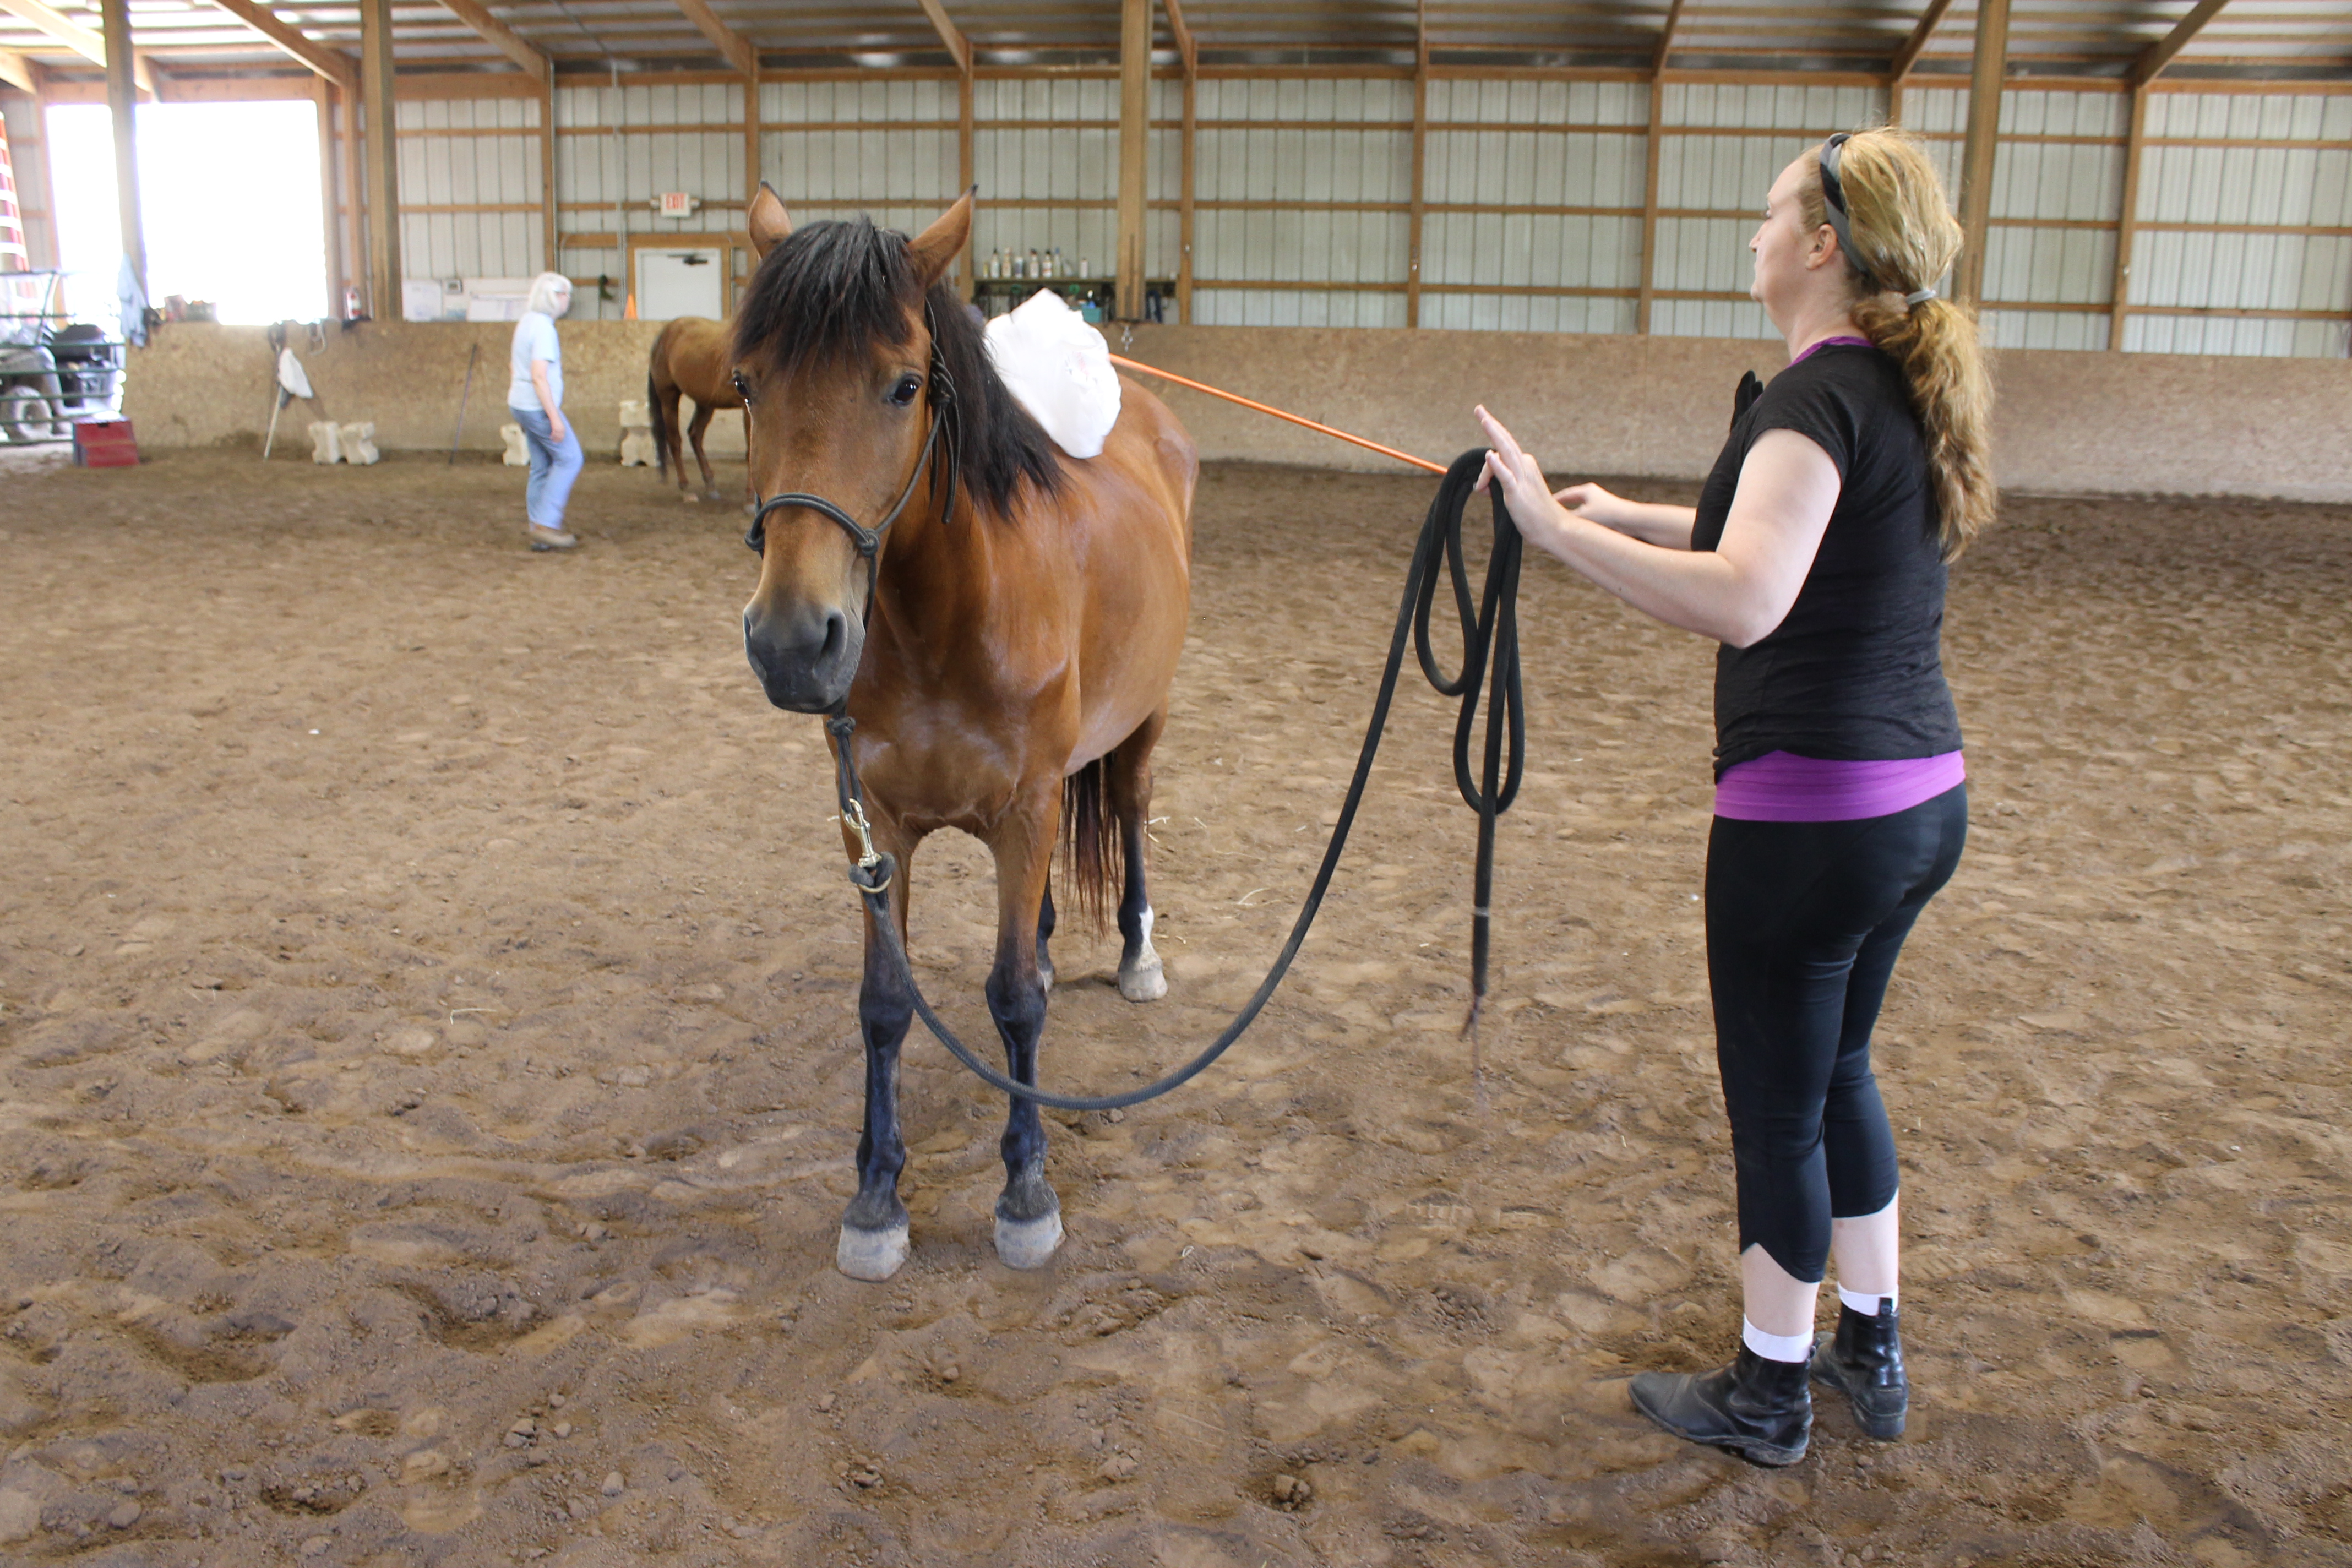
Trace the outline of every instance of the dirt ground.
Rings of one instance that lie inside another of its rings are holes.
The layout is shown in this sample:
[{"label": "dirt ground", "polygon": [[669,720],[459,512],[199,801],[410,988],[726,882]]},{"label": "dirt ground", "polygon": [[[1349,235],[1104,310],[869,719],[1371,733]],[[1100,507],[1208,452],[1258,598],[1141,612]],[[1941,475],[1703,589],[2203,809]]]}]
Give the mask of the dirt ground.
[{"label": "dirt ground", "polygon": [[[1729,1165],[1712,1063],[1697,902],[1706,818],[1709,652],[1536,563],[1524,600],[1533,773],[1500,837],[1496,1008],[1475,1082],[1463,1015],[1473,822],[1447,782],[1448,710],[1411,686],[1336,896],[1288,986],[1225,1066],[1123,1118],[1055,1116],[1050,1161],[1070,1231],[1056,1268],[1015,1275],[990,1249],[1002,1110],[917,1029],[905,1070],[914,1257],[881,1287],[833,1271],[862,1089],[853,1016],[858,949],[816,721],[770,710],[742,662],[735,620],[753,578],[736,511],[681,506],[650,473],[592,468],[575,500],[576,556],[524,552],[516,472],[415,458],[361,471],[176,452],[124,473],[16,458],[0,484],[0,1560],[119,1564],[1034,1564],[2314,1563],[2352,1562],[2352,1258],[2344,1051],[2352,512],[2288,505],[2023,500],[1957,574],[1949,647],[1974,775],[1970,852],[1910,944],[1879,1038],[1905,1159],[1911,1435],[1880,1447],[1824,1404],[1809,1459],[1776,1474],[1658,1435],[1626,1403],[1631,1371],[1713,1364],[1735,1337]],[[1117,1088],[1192,1052],[1252,987],[1286,926],[1339,798],[1429,480],[1225,468],[1202,488],[1193,631],[1160,764],[1154,896],[1171,994],[1134,1008],[1111,985],[1117,946],[1064,927],[1045,1062],[1053,1085]],[[926,989],[982,1040],[990,891],[978,847],[941,837],[916,865],[915,941]]]}]

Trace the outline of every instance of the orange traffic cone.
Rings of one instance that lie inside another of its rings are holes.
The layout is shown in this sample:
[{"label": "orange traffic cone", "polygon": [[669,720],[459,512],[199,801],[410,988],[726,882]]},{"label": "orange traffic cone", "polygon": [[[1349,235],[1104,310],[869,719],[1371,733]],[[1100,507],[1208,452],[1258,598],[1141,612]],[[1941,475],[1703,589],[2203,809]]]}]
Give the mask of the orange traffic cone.
[{"label": "orange traffic cone", "polygon": [[627,294],[625,306],[624,319],[627,321],[635,321],[638,319],[637,308],[633,289]]}]

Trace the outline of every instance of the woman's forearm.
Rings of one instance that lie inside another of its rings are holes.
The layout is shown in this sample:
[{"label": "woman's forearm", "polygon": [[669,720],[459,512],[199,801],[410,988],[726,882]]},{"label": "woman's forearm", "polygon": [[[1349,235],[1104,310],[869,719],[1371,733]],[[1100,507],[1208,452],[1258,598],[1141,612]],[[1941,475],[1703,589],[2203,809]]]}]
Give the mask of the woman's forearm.
[{"label": "woman's forearm", "polygon": [[[1632,530],[1613,528],[1556,508],[1552,519],[1533,526],[1521,522],[1527,539],[1635,608],[1672,626],[1738,647],[1756,640],[1771,627],[1752,625],[1751,601],[1735,564],[1716,552],[1689,550],[1691,522],[1683,522],[1678,542],[1645,540]],[[1643,510],[1673,512],[1687,510],[1661,506]]]},{"label": "woman's forearm", "polygon": [[545,413],[551,422],[561,418],[560,404],[552,393],[548,375],[546,361],[535,360],[531,362],[530,374],[531,382]]},{"label": "woman's forearm", "polygon": [[1676,551],[1689,551],[1696,523],[1696,508],[1660,503],[1646,503],[1621,500],[1619,510],[1606,521],[1607,525],[1619,532],[1652,545]]}]

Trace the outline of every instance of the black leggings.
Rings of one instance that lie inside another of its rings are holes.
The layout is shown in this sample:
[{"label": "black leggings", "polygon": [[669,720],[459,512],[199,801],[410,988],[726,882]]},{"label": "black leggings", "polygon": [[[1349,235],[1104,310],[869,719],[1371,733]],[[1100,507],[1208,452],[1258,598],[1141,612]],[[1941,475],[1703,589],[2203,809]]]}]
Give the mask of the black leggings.
[{"label": "black leggings", "polygon": [[1918,805],[1885,816],[1846,822],[1784,823],[1714,819],[1706,871],[1706,926],[1719,1066],[1736,1164],[1740,1249],[1758,1245],[1798,1281],[1822,1281],[1829,1255],[1832,1219],[1874,1215],[1894,1200],[1899,1184],[1894,1140],[1869,1061],[1871,1035],[1900,948],[1925,904],[1954,874],[1967,833],[1966,790],[1963,784]]}]

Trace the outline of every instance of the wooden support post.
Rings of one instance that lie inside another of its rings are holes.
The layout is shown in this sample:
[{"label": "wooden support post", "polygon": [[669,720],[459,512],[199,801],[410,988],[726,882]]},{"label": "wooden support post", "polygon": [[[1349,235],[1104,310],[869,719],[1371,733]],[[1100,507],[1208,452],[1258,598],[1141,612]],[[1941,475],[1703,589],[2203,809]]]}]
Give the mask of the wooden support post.
[{"label": "wooden support post", "polygon": [[[976,171],[975,127],[975,82],[970,68],[959,74],[959,193],[973,189]],[[976,224],[967,235],[967,240],[960,260],[959,291],[963,299],[971,301],[976,291]]]},{"label": "wooden support post", "polygon": [[1146,278],[1144,226],[1148,174],[1151,34],[1151,0],[1121,0],[1119,173],[1117,214],[1116,310],[1120,320],[1138,321],[1144,319]]},{"label": "wooden support post", "polygon": [[1650,89],[1644,191],[1636,331],[1646,335],[1651,331],[1658,270],[1656,260],[1660,178],[1663,142],[1664,82],[1654,71]]},{"label": "wooden support post", "polygon": [[2148,92],[2145,85],[2135,85],[2129,89],[2130,99],[2124,180],[2116,237],[2111,287],[2108,351],[2122,352],[2129,307],[2131,263],[2135,246]]},{"label": "wooden support post", "polygon": [[1195,321],[1193,302],[1194,276],[1195,155],[1197,131],[1196,100],[1197,76],[1188,70],[1181,84],[1181,140],[1180,152],[1179,264],[1177,285],[1180,322],[1190,326]]},{"label": "wooden support post", "polygon": [[551,68],[542,79],[540,100],[540,160],[541,190],[542,270],[560,271],[559,213],[556,153],[558,140],[556,115],[557,99],[554,73]]},{"label": "wooden support post", "polygon": [[1190,325],[1193,321],[1193,232],[1195,204],[1195,149],[1197,131],[1196,95],[1198,70],[1198,43],[1183,14],[1182,0],[1164,0],[1171,35],[1181,64],[1179,220],[1179,247],[1176,291],[1180,323]]},{"label": "wooden support post", "polygon": [[391,0],[360,0],[362,32],[362,73],[365,111],[366,211],[368,216],[369,309],[376,321],[393,321],[404,319],[395,124],[396,111]]},{"label": "wooden support post", "polygon": [[340,239],[335,184],[333,88],[329,78],[314,75],[310,85],[316,113],[324,240],[325,275],[329,320],[341,315],[346,277],[346,260]]},{"label": "wooden support post", "polygon": [[[337,88],[336,96],[342,130],[339,150],[344,237],[343,255],[347,291],[355,289],[364,279],[366,251],[363,240],[359,100],[356,91]],[[335,300],[337,317],[344,315],[345,300]]]},{"label": "wooden support post", "polygon": [[1426,22],[1426,0],[1420,0],[1416,9],[1416,43],[1413,84],[1413,110],[1410,155],[1410,177],[1405,323],[1408,328],[1419,328],[1426,210],[1427,96],[1429,52]]},{"label": "wooden support post", "polygon": [[1983,299],[1991,186],[1995,166],[2005,67],[2010,0],[1979,0],[1969,104],[1963,156],[1960,215],[1965,244],[1956,270],[1954,297],[1971,310],[1980,306]]},{"label": "wooden support post", "polygon": [[106,90],[112,123],[122,250],[142,297],[149,284],[139,180],[135,121],[137,85],[133,71],[134,55],[127,0],[100,0],[106,59]]}]

